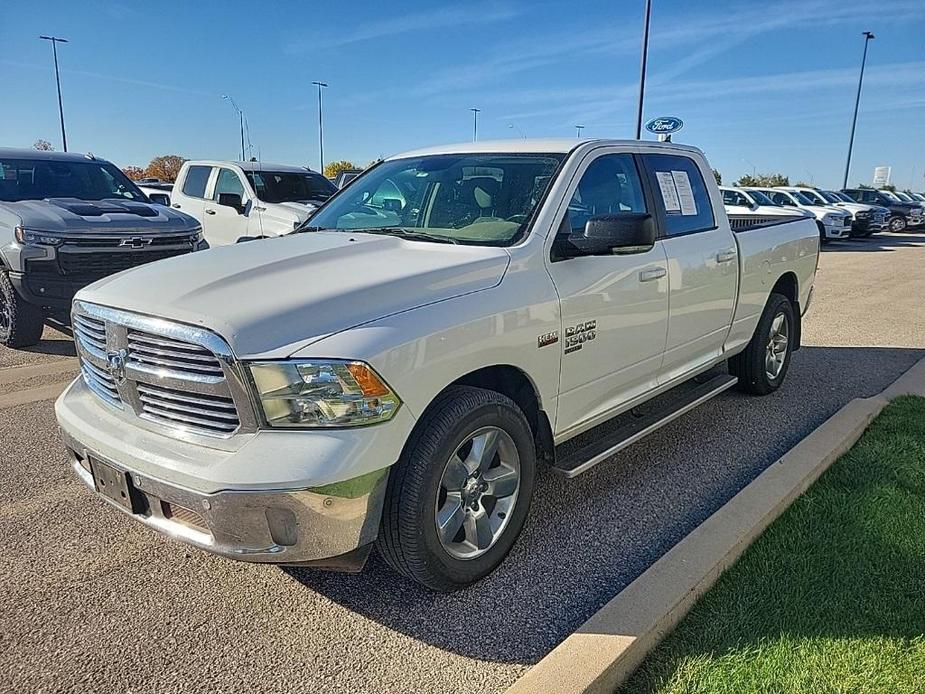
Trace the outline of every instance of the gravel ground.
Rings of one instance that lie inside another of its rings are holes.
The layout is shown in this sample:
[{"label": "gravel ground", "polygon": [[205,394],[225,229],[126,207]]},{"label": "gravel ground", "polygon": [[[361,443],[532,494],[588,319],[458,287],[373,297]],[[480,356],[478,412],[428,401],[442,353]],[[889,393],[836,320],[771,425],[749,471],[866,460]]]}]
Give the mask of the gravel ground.
[{"label": "gravel ground", "polygon": [[[852,398],[877,393],[925,354],[925,331],[920,304],[925,292],[925,233],[830,245],[822,259],[814,304],[805,326],[805,347],[795,355],[786,385],[773,396],[755,399],[730,392],[687,415],[577,479],[568,481],[548,471],[541,473],[530,520],[511,557],[498,572],[469,591],[448,596],[430,594],[389,572],[375,556],[359,576],[235,564],[167,540],[102,505],[71,476],[57,439],[51,401],[2,410],[0,422],[0,582],[8,598],[0,604],[0,691],[231,691],[392,692],[501,691],[675,543],[817,425]],[[50,357],[0,351],[0,367]]]}]

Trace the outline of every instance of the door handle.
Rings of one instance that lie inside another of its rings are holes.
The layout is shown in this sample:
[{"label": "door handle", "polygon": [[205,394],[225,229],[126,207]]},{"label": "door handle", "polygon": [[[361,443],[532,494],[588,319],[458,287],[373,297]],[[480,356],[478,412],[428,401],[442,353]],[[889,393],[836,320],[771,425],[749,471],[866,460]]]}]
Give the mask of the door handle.
[{"label": "door handle", "polygon": [[215,215],[216,213],[214,209],[207,209],[203,211],[206,212],[204,213],[211,215]]},{"label": "door handle", "polygon": [[640,282],[654,281],[662,278],[667,275],[667,270],[663,267],[654,267],[639,272],[639,278]]},{"label": "door handle", "polygon": [[716,259],[718,263],[725,263],[730,262],[736,259],[737,253],[735,249],[731,249],[722,251],[717,254]]},{"label": "door handle", "polygon": [[182,206],[178,203],[171,204],[173,208],[180,209],[181,207]]}]

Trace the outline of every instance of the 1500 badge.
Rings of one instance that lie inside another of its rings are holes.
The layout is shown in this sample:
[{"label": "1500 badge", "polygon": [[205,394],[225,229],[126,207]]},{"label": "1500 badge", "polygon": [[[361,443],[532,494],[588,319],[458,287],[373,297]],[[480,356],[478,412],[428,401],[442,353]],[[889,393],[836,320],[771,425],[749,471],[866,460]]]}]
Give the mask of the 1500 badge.
[{"label": "1500 badge", "polygon": [[596,338],[596,320],[589,320],[571,327],[567,327],[565,331],[564,354],[568,354],[575,351],[582,349],[585,342],[590,342]]}]

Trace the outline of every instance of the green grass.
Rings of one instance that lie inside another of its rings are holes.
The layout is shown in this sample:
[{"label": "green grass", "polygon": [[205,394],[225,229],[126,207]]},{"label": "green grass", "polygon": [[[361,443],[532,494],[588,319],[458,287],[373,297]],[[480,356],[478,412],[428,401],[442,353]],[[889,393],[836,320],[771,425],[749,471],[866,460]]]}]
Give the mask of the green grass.
[{"label": "green grass", "polygon": [[652,653],[620,692],[702,693],[785,692],[854,692],[925,693],[925,399],[909,396],[891,402],[854,447],[838,461],[775,522],[696,605],[674,632]]}]

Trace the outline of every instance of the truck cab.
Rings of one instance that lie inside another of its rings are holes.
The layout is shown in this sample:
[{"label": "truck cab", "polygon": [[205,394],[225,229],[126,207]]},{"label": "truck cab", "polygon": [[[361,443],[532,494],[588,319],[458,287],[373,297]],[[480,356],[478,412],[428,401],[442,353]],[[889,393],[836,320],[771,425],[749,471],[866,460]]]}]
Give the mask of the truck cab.
[{"label": "truck cab", "polygon": [[[525,523],[540,463],[568,478],[585,473],[649,433],[734,386],[754,395],[771,395],[785,380],[811,298],[820,241],[814,220],[797,215],[731,230],[711,168],[699,149],[674,143],[560,139],[465,143],[406,152],[377,164],[332,198],[295,234],[232,246],[120,275],[83,291],[74,302],[74,316],[91,334],[78,336],[77,349],[87,372],[58,399],[55,412],[76,475],[113,507],[154,529],[223,556],[240,560],[359,570],[374,546],[391,568],[436,591],[463,589],[493,571],[509,553]],[[102,348],[91,337],[113,336]]]},{"label": "truck cab", "polygon": [[301,224],[337,190],[333,183],[320,174],[305,167],[290,166],[257,162],[188,161],[183,164],[171,194],[172,207],[183,211],[199,220],[203,227],[206,238],[212,246],[232,244],[242,237],[272,237],[290,232]]}]

